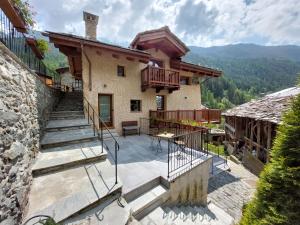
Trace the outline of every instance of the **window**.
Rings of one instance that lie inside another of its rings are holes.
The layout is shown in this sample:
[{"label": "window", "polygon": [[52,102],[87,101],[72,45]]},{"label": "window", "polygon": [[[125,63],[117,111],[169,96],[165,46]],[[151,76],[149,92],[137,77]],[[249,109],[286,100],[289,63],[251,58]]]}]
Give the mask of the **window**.
[{"label": "window", "polygon": [[117,75],[123,77],[125,77],[125,67],[123,66],[118,65],[117,68]]},{"label": "window", "polygon": [[156,98],[157,110],[164,110],[165,108],[165,96],[161,95],[157,95]]},{"label": "window", "polygon": [[130,100],[130,106],[131,112],[141,112],[141,100]]},{"label": "window", "polygon": [[190,85],[190,78],[185,76],[180,76],[180,84],[183,85]]}]

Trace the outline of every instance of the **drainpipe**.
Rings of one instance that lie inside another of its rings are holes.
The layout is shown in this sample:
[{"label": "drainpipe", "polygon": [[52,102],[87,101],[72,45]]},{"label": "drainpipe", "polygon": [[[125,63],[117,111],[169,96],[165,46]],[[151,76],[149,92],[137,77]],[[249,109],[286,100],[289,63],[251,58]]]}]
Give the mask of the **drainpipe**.
[{"label": "drainpipe", "polygon": [[81,43],[81,48],[82,52],[87,60],[89,65],[88,74],[89,72],[88,83],[89,91],[93,90],[92,89],[92,85],[91,72],[91,62],[89,58],[84,49],[84,46],[82,41]]}]

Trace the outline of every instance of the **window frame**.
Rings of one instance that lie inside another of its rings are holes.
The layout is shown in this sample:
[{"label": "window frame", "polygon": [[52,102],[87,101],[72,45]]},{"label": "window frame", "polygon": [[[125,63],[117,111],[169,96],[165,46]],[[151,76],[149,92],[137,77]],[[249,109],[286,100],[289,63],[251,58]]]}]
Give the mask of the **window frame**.
[{"label": "window frame", "polygon": [[[180,85],[191,85],[191,77],[185,76],[180,76]],[[182,83],[182,81],[185,81],[187,83]]]},{"label": "window frame", "polygon": [[[130,99],[130,112],[134,113],[138,113],[142,112],[142,100],[140,99]],[[132,101],[138,101],[139,103],[138,107],[139,105],[138,109],[139,107],[138,111],[133,111],[132,108]]]},{"label": "window frame", "polygon": [[[126,73],[125,66],[119,65],[117,65],[117,77],[126,77]],[[119,68],[122,68],[123,70],[123,75],[119,75]]]}]

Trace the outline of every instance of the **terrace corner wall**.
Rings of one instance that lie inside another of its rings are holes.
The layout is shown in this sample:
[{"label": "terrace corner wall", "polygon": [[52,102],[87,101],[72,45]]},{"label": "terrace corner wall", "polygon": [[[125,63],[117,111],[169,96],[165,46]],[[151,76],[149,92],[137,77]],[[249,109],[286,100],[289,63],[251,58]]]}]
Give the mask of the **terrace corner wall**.
[{"label": "terrace corner wall", "polygon": [[170,184],[170,194],[168,199],[167,204],[171,205],[182,204],[196,204],[207,205],[208,183],[209,178],[210,170],[212,162],[212,158],[210,157],[192,169],[191,169],[179,176],[173,181]]},{"label": "terrace corner wall", "polygon": [[20,224],[21,217],[27,203],[27,195],[30,187],[31,179],[31,164],[35,156],[39,149],[41,136],[49,114],[58,100],[59,92],[47,87],[37,75],[31,71],[9,50],[0,42],[0,203],[0,224]]}]

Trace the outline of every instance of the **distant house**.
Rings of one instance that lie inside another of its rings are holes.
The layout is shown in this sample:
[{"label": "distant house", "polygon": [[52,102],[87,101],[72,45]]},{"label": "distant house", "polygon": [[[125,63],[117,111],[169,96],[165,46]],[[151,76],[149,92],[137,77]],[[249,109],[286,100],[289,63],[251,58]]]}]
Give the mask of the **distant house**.
[{"label": "distant house", "polygon": [[271,94],[267,95],[264,97],[241,105],[227,111],[223,114],[225,117],[226,146],[230,154],[237,155],[248,168],[257,174],[263,169],[264,164],[270,160],[269,152],[272,147],[273,141],[276,134],[276,126],[281,123],[281,115],[289,108],[291,100],[297,95],[300,94],[300,87],[293,87]]},{"label": "distant house", "polygon": [[[142,32],[136,35],[129,48],[126,48],[101,42],[96,39],[96,29],[98,21],[98,16],[84,12],[84,18],[86,25],[86,37],[82,37],[69,34],[50,32],[45,33],[58,49],[68,57],[70,72],[75,80],[82,80],[83,88],[83,96],[95,110],[96,114],[100,116],[109,127],[114,128],[120,133],[122,121],[137,120],[142,117],[149,117],[150,111],[163,111],[167,113],[163,115],[171,119],[188,119],[203,120],[202,116],[207,114],[202,112],[201,97],[199,78],[207,76],[212,77],[217,77],[221,76],[222,72],[217,70],[185,62],[181,59],[189,50],[187,46],[177,37],[172,33],[168,27]],[[211,116],[209,121],[216,121]],[[97,127],[100,123],[96,122]]]}]

